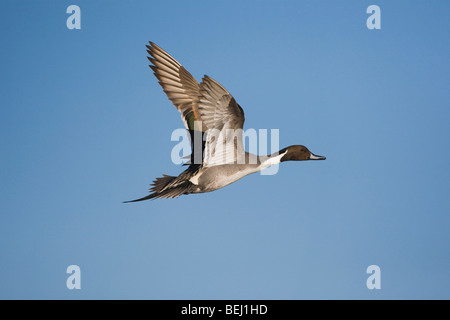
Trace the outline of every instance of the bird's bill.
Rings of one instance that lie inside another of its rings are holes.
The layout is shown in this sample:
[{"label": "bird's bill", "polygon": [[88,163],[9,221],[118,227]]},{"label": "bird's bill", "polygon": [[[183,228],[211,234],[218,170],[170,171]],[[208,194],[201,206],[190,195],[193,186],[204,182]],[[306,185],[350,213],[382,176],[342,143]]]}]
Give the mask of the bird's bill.
[{"label": "bird's bill", "polygon": [[312,153],[311,152],[309,160],[325,160],[326,158],[327,157],[321,156],[316,155]]}]

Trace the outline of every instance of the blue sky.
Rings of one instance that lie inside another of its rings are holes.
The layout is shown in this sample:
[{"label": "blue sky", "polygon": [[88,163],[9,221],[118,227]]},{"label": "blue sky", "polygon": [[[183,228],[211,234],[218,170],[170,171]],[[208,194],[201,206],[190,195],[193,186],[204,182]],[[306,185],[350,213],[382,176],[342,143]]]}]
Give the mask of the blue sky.
[{"label": "blue sky", "polygon": [[[0,16],[1,99],[0,136],[0,298],[43,299],[450,299],[450,287],[449,112],[450,3],[443,1],[10,1],[3,1]],[[274,176],[251,175],[223,189],[211,193],[123,205],[122,201],[144,196],[153,179],[163,174],[176,175],[184,169],[171,163],[170,154],[176,143],[169,140],[173,130],[183,126],[178,113],[161,89],[147,64],[145,46],[149,40],[158,44],[183,64],[199,81],[205,73],[223,84],[245,110],[245,128],[280,129],[280,147],[301,143],[328,160],[284,163]],[[81,290],[66,289],[66,267],[75,264],[81,267]],[[381,270],[381,290],[366,289],[366,267],[377,264]],[[81,7],[81,30],[68,30],[66,8],[73,3]],[[366,29],[367,7],[376,3],[381,9],[381,30]]]}]

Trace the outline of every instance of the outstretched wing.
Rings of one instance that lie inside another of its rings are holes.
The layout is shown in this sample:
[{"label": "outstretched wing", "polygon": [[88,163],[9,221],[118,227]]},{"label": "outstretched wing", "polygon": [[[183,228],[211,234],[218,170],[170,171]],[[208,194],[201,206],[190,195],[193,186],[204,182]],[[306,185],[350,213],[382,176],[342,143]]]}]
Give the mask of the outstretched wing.
[{"label": "outstretched wing", "polygon": [[[169,99],[181,113],[181,117],[190,134],[192,150],[191,161],[192,164],[195,156],[196,162],[202,159],[202,152],[204,145],[202,140],[202,145],[197,148],[194,144],[194,135],[195,131],[205,132],[208,128],[203,124],[199,126],[202,120],[198,108],[200,92],[200,85],[190,73],[177,61],[161,48],[152,42],[148,42],[151,44],[146,46],[148,50],[147,51],[150,56],[148,58],[151,63],[150,67]],[[194,156],[194,153],[200,153],[200,155]]]},{"label": "outstretched wing", "polygon": [[198,104],[198,109],[204,126],[208,128],[204,153],[204,166],[212,166],[240,162],[245,155],[243,144],[242,134],[245,118],[243,109],[237,103],[230,93],[221,85],[209,76],[205,75],[200,86],[200,96]]}]

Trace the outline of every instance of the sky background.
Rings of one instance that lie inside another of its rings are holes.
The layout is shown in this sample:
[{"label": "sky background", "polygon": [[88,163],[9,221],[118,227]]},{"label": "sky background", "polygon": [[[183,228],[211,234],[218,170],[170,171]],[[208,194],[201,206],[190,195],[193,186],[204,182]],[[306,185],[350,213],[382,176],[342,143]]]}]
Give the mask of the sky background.
[{"label": "sky background", "polygon": [[[1,102],[0,135],[0,299],[450,299],[450,151],[449,147],[450,89],[450,1],[157,1],[6,1],[2,1],[0,13]],[[301,143],[328,160],[283,163],[275,176],[254,174],[220,190],[205,194],[127,204],[121,202],[146,195],[150,182],[163,174],[178,175],[184,168],[171,163],[172,131],[183,126],[178,113],[164,94],[148,66],[145,44],[152,40],[176,58],[199,80],[206,73],[227,88],[246,112],[245,129],[280,129],[280,148]],[[81,290],[66,289],[66,267],[75,264],[81,267]],[[81,30],[68,30],[66,8],[73,3],[81,7]],[[381,30],[368,30],[366,8],[373,3],[381,7]],[[368,290],[366,268],[372,264],[381,267],[381,290]]]}]

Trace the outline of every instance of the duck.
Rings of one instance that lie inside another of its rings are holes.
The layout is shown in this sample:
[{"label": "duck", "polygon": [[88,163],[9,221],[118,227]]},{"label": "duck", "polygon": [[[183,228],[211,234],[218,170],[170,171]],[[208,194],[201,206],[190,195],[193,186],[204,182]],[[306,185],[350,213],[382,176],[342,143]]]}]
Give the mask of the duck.
[{"label": "duck", "polygon": [[176,60],[169,54],[150,40],[146,46],[148,55],[149,65],[167,97],[181,114],[182,120],[189,134],[192,152],[186,163],[187,169],[177,176],[170,176],[165,174],[153,181],[148,195],[134,200],[124,201],[125,203],[136,202],[150,199],[169,198],[176,198],[182,195],[211,192],[222,188],[239,180],[244,177],[285,161],[325,160],[326,157],[314,154],[305,145],[291,145],[267,156],[259,156],[245,151],[242,134],[245,118],[243,109],[226,89],[214,79],[205,74],[200,83]]}]

